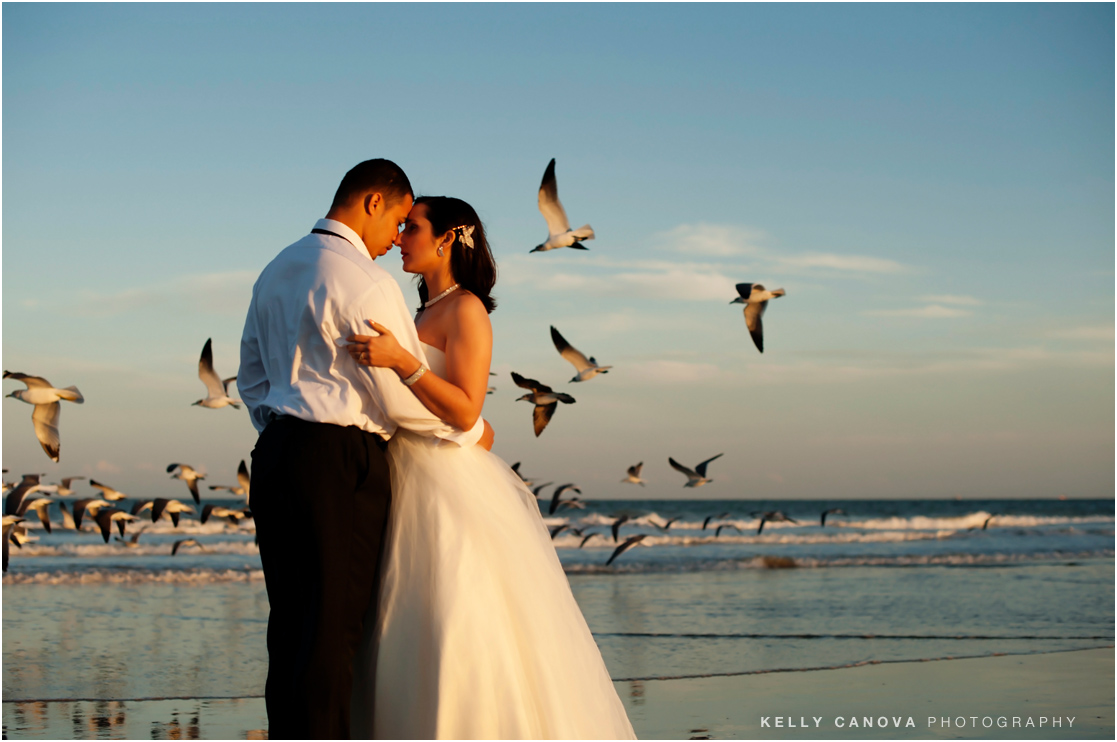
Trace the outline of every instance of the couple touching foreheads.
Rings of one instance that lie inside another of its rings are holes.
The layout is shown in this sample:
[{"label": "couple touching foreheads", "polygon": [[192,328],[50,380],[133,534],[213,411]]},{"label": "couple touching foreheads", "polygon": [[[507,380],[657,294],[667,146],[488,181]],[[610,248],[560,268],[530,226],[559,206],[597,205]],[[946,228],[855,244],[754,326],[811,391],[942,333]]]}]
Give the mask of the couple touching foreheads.
[{"label": "couple touching foreheads", "polygon": [[[632,738],[634,733],[562,569],[533,496],[506,463],[490,452],[494,432],[480,416],[487,389],[492,345],[490,320],[496,271],[483,226],[471,205],[449,197],[414,197],[407,175],[390,160],[363,161],[344,176],[325,219],[268,264],[254,286],[242,339],[238,387],[260,435],[253,453],[252,504],[270,606],[266,698],[270,738]],[[399,246],[405,272],[419,274],[419,312],[412,321],[399,285],[375,261],[395,246]]]}]

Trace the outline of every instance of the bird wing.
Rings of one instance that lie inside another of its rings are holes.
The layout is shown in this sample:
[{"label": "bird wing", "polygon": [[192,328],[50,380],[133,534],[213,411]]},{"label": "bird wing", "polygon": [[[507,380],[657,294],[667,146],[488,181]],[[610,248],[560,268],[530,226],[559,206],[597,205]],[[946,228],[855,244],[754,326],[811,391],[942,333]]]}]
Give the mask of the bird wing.
[{"label": "bird wing", "polygon": [[606,567],[619,556],[627,550],[647,537],[645,533],[630,537],[622,544],[616,548],[606,564]]},{"label": "bird wing", "polygon": [[200,521],[203,525],[205,523],[213,512],[216,506],[213,504],[207,504],[202,510]]},{"label": "bird wing", "polygon": [[54,462],[59,462],[60,440],[58,425],[60,414],[60,403],[56,402],[35,405],[32,414],[32,419],[36,435],[43,449]]},{"label": "bird wing", "polygon": [[200,504],[200,495],[197,483],[197,478],[192,478],[185,481],[193,497],[196,504]]},{"label": "bird wing", "polygon": [[539,485],[533,489],[533,494],[538,498],[540,494],[545,487],[550,486],[554,482],[547,482]]},{"label": "bird wing", "polygon": [[237,471],[237,478],[238,482],[243,489],[246,495],[248,495],[250,490],[250,475],[245,460],[241,460],[240,464]]},{"label": "bird wing", "polygon": [[743,310],[747,328],[756,346],[760,352],[763,352],[763,331],[761,318],[766,307],[767,301],[756,303],[748,303]]},{"label": "bird wing", "polygon": [[539,191],[538,198],[539,209],[547,223],[550,237],[570,231],[569,221],[558,196],[557,183],[555,175],[555,161],[553,157],[544,174]]},{"label": "bird wing", "polygon": [[578,372],[585,370],[594,366],[587,358],[586,356],[568,343],[554,326],[550,326],[551,336],[555,346],[563,358],[574,366]]},{"label": "bird wing", "polygon": [[228,395],[228,387],[231,382],[235,382],[238,376],[234,376],[222,380],[222,386],[225,394]]},{"label": "bird wing", "polygon": [[511,372],[512,379],[517,386],[524,388],[536,393],[543,392],[550,392],[554,391],[550,387],[530,378],[524,377],[515,372]]},{"label": "bird wing", "polygon": [[558,401],[545,405],[535,405],[533,412],[534,436],[538,437],[550,421],[557,407]]},{"label": "bird wing", "polygon": [[701,463],[696,467],[696,471],[701,477],[705,478],[707,465],[711,462],[715,460],[723,455],[723,453],[719,453],[719,454],[706,460]]},{"label": "bird wing", "polygon": [[25,374],[18,372],[12,372],[4,371],[3,378],[10,378],[24,382],[28,389],[37,387],[42,388],[54,388],[45,378]]},{"label": "bird wing", "polygon": [[627,471],[629,475],[634,477],[639,478],[642,469],[643,463],[641,462],[636,465],[629,467]]},{"label": "bird wing", "polygon": [[669,464],[678,471],[685,474],[689,478],[698,478],[699,475],[694,471],[676,462],[673,458],[669,457]]},{"label": "bird wing", "polygon": [[199,362],[198,373],[199,378],[205,385],[207,389],[207,397],[212,398],[217,398],[225,396],[225,387],[213,366],[212,343],[212,339],[208,339],[203,348]]},{"label": "bird wing", "polygon": [[81,479],[82,480],[87,478],[84,476],[72,476],[74,477],[63,478],[61,481],[64,488],[69,489],[71,488],[71,482]]},{"label": "bird wing", "polygon": [[753,283],[738,283],[735,287],[740,297],[747,301],[752,291]]}]

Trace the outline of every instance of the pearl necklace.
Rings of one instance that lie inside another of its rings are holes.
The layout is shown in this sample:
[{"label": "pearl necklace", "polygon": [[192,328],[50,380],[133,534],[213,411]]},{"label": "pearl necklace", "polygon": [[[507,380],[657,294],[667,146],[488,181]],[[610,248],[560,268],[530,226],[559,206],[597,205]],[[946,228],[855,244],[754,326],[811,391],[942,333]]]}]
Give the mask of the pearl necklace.
[{"label": "pearl necklace", "polygon": [[459,288],[460,284],[456,283],[432,299],[429,300],[424,303],[424,308],[429,308],[439,301],[447,296],[452,292]]}]

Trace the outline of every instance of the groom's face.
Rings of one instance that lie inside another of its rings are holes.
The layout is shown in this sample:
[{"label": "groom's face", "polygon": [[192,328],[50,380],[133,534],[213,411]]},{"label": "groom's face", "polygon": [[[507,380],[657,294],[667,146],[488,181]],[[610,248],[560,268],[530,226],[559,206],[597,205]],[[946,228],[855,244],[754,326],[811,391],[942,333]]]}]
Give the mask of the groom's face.
[{"label": "groom's face", "polygon": [[364,231],[361,236],[372,258],[375,259],[387,253],[391,248],[413,204],[413,200],[410,194],[391,202],[382,203],[380,207],[373,210],[366,222]]}]

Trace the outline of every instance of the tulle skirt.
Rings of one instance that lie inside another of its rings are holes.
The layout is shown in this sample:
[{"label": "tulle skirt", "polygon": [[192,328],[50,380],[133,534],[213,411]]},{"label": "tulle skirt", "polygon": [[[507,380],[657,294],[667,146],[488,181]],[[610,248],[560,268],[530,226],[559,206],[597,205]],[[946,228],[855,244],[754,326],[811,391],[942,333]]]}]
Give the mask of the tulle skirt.
[{"label": "tulle skirt", "polygon": [[377,618],[368,617],[365,640],[356,658],[352,730],[355,737],[440,739],[543,738],[634,738],[634,733],[588,627],[573,596],[532,494],[500,458],[477,446],[462,448],[401,431],[388,445],[393,491]]}]

